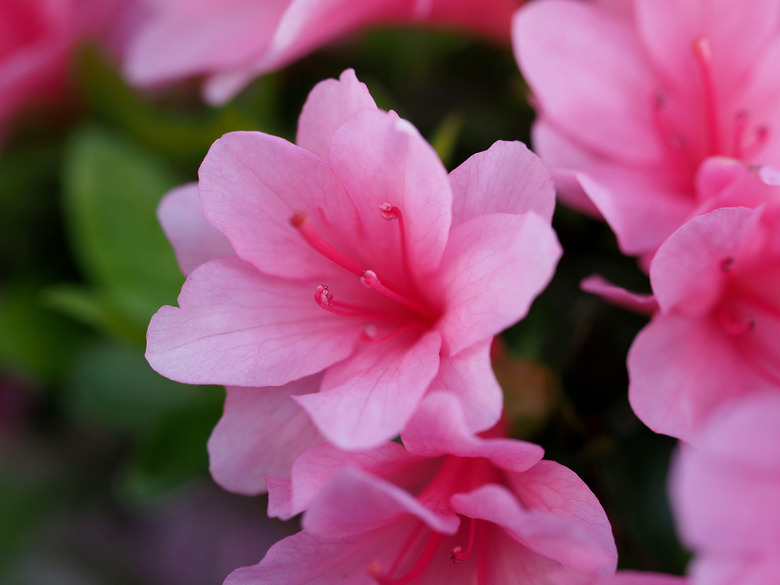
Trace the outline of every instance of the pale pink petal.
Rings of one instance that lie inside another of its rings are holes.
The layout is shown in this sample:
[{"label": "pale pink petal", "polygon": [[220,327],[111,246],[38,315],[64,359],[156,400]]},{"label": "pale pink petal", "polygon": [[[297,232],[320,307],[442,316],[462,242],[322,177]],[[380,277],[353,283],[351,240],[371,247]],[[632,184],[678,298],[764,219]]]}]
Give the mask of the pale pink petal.
[{"label": "pale pink petal", "polygon": [[280,387],[250,388],[228,387],[223,415],[214,429],[208,442],[211,475],[226,490],[248,495],[252,495],[266,491],[264,475],[288,476],[296,458],[313,445],[324,441],[304,411],[290,397],[294,395],[315,392],[319,389],[321,374],[292,382]]},{"label": "pale pink petal", "polygon": [[701,202],[696,211],[697,216],[721,207],[744,207],[755,208],[762,204],[780,199],[780,190],[772,182],[775,174],[780,181],[780,173],[771,167],[764,166],[757,170],[752,166],[730,158],[722,157],[712,157],[703,162],[696,176],[697,194]]},{"label": "pale pink petal", "polygon": [[281,385],[320,371],[350,355],[362,331],[361,325],[321,310],[313,300],[314,282],[296,282],[265,276],[234,256],[208,261],[189,276],[179,297],[180,308],[164,306],[153,317],[148,330],[146,358],[155,370],[168,377],[184,383],[259,386]]},{"label": "pale pink petal", "polygon": [[704,421],[714,408],[725,401],[746,392],[771,387],[770,383],[754,373],[742,360],[731,339],[716,321],[709,319],[690,319],[671,314],[656,316],[636,337],[628,353],[629,399],[634,412],[648,427],[657,432],[685,439]]},{"label": "pale pink petal", "polygon": [[659,145],[654,132],[652,100],[657,89],[653,73],[642,54],[642,48],[628,23],[599,12],[598,8],[576,0],[551,0],[544,2],[531,2],[516,13],[513,22],[513,38],[516,59],[540,106],[542,118],[565,127],[568,135],[580,143],[624,162],[641,162],[655,159],[659,153]]},{"label": "pale pink petal", "polygon": [[435,331],[424,335],[413,345],[395,340],[362,347],[348,360],[329,368],[324,377],[321,393],[298,397],[297,400],[309,414],[323,435],[340,447],[346,449],[367,449],[397,436],[414,412],[438,370],[441,338]]},{"label": "pale pink petal", "polygon": [[722,296],[726,275],[722,263],[734,256],[750,227],[756,222],[757,214],[748,208],[722,208],[693,219],[671,235],[657,251],[650,268],[651,281],[656,298],[662,311],[676,310],[692,316],[704,316]]},{"label": "pale pink petal", "polygon": [[[334,133],[331,143],[330,164],[357,207],[361,217],[360,247],[363,251],[365,266],[391,282],[409,280],[409,271],[423,288],[425,275],[437,269],[446,245],[451,222],[452,195],[446,171],[433,148],[426,142],[412,125],[394,115],[378,111],[362,110],[353,116]],[[401,210],[406,249],[401,245],[399,220],[382,219],[379,206],[387,202]]]},{"label": "pale pink petal", "polygon": [[753,67],[770,40],[776,37],[780,19],[780,6],[776,1],[750,0],[740,3],[740,10],[734,10],[734,3],[730,0],[635,0],[636,21],[640,36],[655,66],[662,76],[679,86],[690,86],[690,80],[701,78],[693,56],[692,43],[699,38],[706,38],[712,50],[713,74],[716,84],[726,91],[735,89],[728,85],[745,76]]},{"label": "pale pink petal", "polygon": [[531,140],[534,150],[542,159],[547,166],[554,180],[558,195],[562,201],[580,211],[596,218],[602,218],[600,213],[583,189],[577,177],[578,173],[575,169],[591,169],[593,165],[599,164],[603,160],[585,148],[579,145],[559,131],[544,119],[537,119],[532,128]]},{"label": "pale pink petal", "polygon": [[775,585],[780,577],[780,562],[775,551],[763,557],[752,556],[748,558],[736,559],[716,555],[702,559],[693,559],[689,569],[691,585]]},{"label": "pale pink petal", "polygon": [[486,151],[475,154],[449,174],[453,195],[453,227],[481,215],[496,213],[512,213],[517,214],[532,211],[547,221],[551,221],[555,204],[555,191],[550,173],[537,156],[530,152],[525,145],[519,142],[509,142],[497,141]]},{"label": "pale pink petal", "polygon": [[[517,497],[505,488],[494,484],[487,484],[467,494],[456,494],[450,499],[454,511],[466,517],[485,520],[501,526],[512,538],[535,553],[561,563],[565,567],[585,571],[604,571],[615,570],[617,555],[610,531],[608,541],[601,527],[592,527],[574,516],[569,517],[525,507],[519,503]],[[548,487],[551,499],[561,500],[577,495],[557,492],[555,485]],[[524,494],[518,494],[522,500]]]},{"label": "pale pink petal", "polygon": [[185,275],[191,273],[195,268],[209,260],[234,253],[227,238],[206,220],[198,195],[198,187],[196,183],[190,183],[176,188],[163,197],[156,213],[164,231],[174,248],[180,268]]},{"label": "pale pink petal", "polygon": [[401,522],[361,535],[360,539],[330,539],[320,538],[304,531],[276,543],[259,564],[234,570],[224,581],[224,585],[332,585],[336,583],[347,585],[370,585],[370,578],[367,573],[368,567],[376,563],[389,567],[399,550],[408,539],[410,533],[418,523],[410,518],[407,522]]},{"label": "pale pink petal", "polygon": [[219,3],[206,1],[186,2],[172,2],[159,4],[158,12],[150,16],[134,35],[128,48],[124,67],[127,77],[136,84],[148,85],[215,71],[258,55],[266,49],[270,38],[290,0],[267,0],[259,3],[254,0],[229,0]]},{"label": "pale pink petal", "polygon": [[338,80],[330,79],[321,82],[310,92],[299,119],[296,140],[297,145],[310,151],[324,160],[328,159],[331,139],[335,130],[358,111],[363,109],[376,110],[376,105],[366,86],[357,79],[354,70],[348,69],[343,72]]},{"label": "pale pink petal", "polygon": [[305,212],[322,237],[338,248],[342,248],[344,234],[355,233],[357,216],[348,196],[325,163],[310,152],[280,138],[257,132],[233,132],[224,136],[213,144],[199,170],[199,191],[205,214],[209,221],[227,236],[238,255],[266,273],[293,279],[321,277],[341,269],[310,246],[290,221],[296,212]]},{"label": "pale pink petal", "polygon": [[459,401],[466,426],[473,432],[482,431],[494,425],[501,416],[503,404],[503,392],[495,377],[490,359],[490,347],[493,340],[491,337],[483,342],[478,342],[454,356],[441,356],[440,367],[437,376],[431,384],[431,390],[444,390]]},{"label": "pale pink petal", "polygon": [[552,276],[562,250],[549,223],[532,213],[522,215],[494,214],[475,218],[454,228],[442,262],[439,286],[446,303],[445,313],[437,325],[444,338],[446,355],[454,355],[473,344],[491,337],[524,317],[534,299],[546,287]]},{"label": "pale pink petal", "polygon": [[[409,454],[402,445],[394,442],[386,442],[375,448],[361,451],[343,451],[327,443],[315,446],[304,453],[295,461],[289,481],[290,486],[278,494],[269,486],[269,515],[284,519],[288,519],[308,509],[321,490],[342,470],[348,467],[359,468],[366,472],[382,478],[400,477],[409,472],[411,467],[420,463],[420,458]],[[283,486],[279,481],[277,485]]]},{"label": "pale pink petal", "polygon": [[658,304],[652,294],[645,294],[633,293],[621,287],[614,285],[599,275],[592,275],[582,280],[579,287],[584,291],[598,295],[607,301],[613,304],[641,314],[651,315],[658,310]]},{"label": "pale pink petal", "polygon": [[449,454],[465,458],[484,458],[489,460],[497,467],[516,472],[526,471],[540,461],[544,453],[543,449],[537,445],[523,441],[499,438],[484,439],[473,435],[465,422],[463,409],[456,398],[446,392],[432,392],[426,396],[402,434],[403,443],[412,454],[431,457]]},{"label": "pale pink petal", "polygon": [[455,513],[436,514],[403,489],[359,470],[349,468],[342,471],[321,491],[311,508],[305,513],[302,523],[304,530],[324,537],[333,538],[355,537],[365,532],[388,525],[401,519],[405,516],[414,516],[438,533],[451,534],[457,532],[460,522]]}]

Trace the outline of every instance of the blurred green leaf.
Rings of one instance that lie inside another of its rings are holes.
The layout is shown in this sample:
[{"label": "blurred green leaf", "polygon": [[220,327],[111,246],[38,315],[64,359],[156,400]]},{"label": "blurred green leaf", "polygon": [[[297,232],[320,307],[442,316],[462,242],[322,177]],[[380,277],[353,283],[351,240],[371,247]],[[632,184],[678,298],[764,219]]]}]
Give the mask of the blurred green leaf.
[{"label": "blurred green leaf", "polygon": [[203,391],[198,388],[189,387],[171,381],[154,372],[145,360],[141,352],[134,347],[118,342],[101,341],[92,344],[76,355],[64,386],[64,406],[72,419],[82,426],[96,426],[108,427],[116,431],[131,431],[144,434],[169,413],[177,409],[203,401]]},{"label": "blurred green leaf", "polygon": [[157,423],[142,443],[127,468],[119,486],[120,494],[131,503],[138,503],[164,494],[196,476],[204,476],[208,471],[208,458],[206,443],[221,414],[224,393],[210,389],[189,389],[201,393],[202,400],[172,412]]},{"label": "blurred green leaf", "polygon": [[[162,305],[174,301],[183,281],[172,250],[156,219],[156,208],[162,195],[180,181],[151,155],[119,137],[97,128],[87,127],[77,133],[67,151],[64,172],[64,204],[69,235],[77,260],[101,299],[102,306],[91,308],[93,316],[114,312],[118,315],[117,319],[134,324],[137,330],[130,336],[137,342],[142,342],[144,331],[152,314]],[[87,313],[86,296],[76,302],[82,311]]]},{"label": "blurred green leaf", "polygon": [[0,293],[0,361],[46,379],[52,379],[58,376],[69,364],[75,350],[79,347],[79,343],[85,336],[84,330],[47,307],[39,288],[30,284],[17,283],[4,288]]}]

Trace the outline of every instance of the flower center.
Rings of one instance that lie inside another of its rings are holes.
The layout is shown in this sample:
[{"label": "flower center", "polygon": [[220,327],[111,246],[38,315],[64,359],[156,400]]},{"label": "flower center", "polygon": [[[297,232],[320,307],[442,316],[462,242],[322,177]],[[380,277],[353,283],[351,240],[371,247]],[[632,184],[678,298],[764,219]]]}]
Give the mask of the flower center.
[{"label": "flower center", "polygon": [[657,134],[664,147],[669,163],[684,172],[689,183],[702,160],[710,156],[722,155],[744,160],[754,157],[767,141],[769,130],[765,124],[751,127],[750,114],[744,110],[737,111],[734,115],[730,139],[723,139],[729,132],[722,127],[720,113],[723,105],[715,83],[711,48],[708,38],[702,37],[694,41],[692,47],[693,56],[699,75],[702,94],[705,136],[703,143],[699,147],[677,127],[677,123],[671,119],[669,108],[670,99],[666,92],[660,91],[656,94],[653,110],[653,118]]},{"label": "flower center", "polygon": [[[409,331],[424,329],[437,319],[437,313],[427,302],[421,294],[415,295],[384,283],[375,271],[355,260],[327,241],[312,225],[306,212],[297,210],[290,219],[290,223],[301,235],[309,246],[326,258],[357,277],[363,286],[392,301],[401,311],[389,311],[385,308],[373,308],[337,301],[332,291],[325,284],[317,286],[314,295],[315,302],[323,309],[337,315],[358,318],[368,321],[364,333],[364,340],[371,342],[386,341]],[[408,290],[420,292],[410,268],[410,260],[406,242],[406,235],[401,209],[385,201],[379,207],[380,217],[387,221],[397,221],[400,233],[400,255]],[[386,330],[388,325],[394,325],[386,335],[378,336],[376,332],[378,326]]]}]

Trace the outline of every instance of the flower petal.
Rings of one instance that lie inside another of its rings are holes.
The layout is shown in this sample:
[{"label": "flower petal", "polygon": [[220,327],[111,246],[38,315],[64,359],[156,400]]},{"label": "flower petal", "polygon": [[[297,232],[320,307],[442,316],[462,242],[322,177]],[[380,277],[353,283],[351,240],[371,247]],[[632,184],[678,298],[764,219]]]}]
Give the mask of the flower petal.
[{"label": "flower petal", "polygon": [[487,151],[476,153],[449,174],[453,195],[453,227],[481,215],[496,213],[524,213],[530,211],[551,222],[555,203],[555,191],[550,173],[535,154],[529,151],[522,142],[495,142]]},{"label": "flower petal", "polygon": [[296,212],[304,212],[322,237],[338,248],[342,248],[341,237],[357,230],[357,215],[350,199],[324,161],[310,152],[280,138],[257,132],[233,132],[222,137],[213,144],[199,170],[199,191],[205,214],[209,221],[227,236],[239,256],[267,274],[296,279],[321,277],[343,270],[309,245],[290,221]]},{"label": "flower petal", "polygon": [[446,355],[454,355],[473,344],[490,338],[524,317],[534,299],[550,281],[561,252],[561,248],[549,223],[532,213],[520,215],[494,214],[475,218],[454,228],[443,260],[439,287],[446,304],[445,312],[438,325],[443,337]]},{"label": "flower petal", "polygon": [[441,339],[437,332],[428,332],[409,348],[408,344],[389,342],[361,347],[353,357],[329,369],[323,381],[321,393],[302,396],[295,398],[309,414],[324,436],[343,449],[367,449],[397,436],[416,408],[438,370]]},{"label": "flower petal", "polygon": [[223,415],[214,429],[208,442],[211,473],[215,481],[227,490],[247,495],[253,495],[267,491],[264,475],[289,476],[294,460],[310,447],[324,440],[304,411],[290,397],[294,395],[315,392],[319,389],[321,375],[303,378],[280,387],[252,388],[228,387]]},{"label": "flower petal", "polygon": [[207,262],[189,276],[179,297],[180,308],[165,306],[152,318],[147,335],[147,360],[156,371],[176,381],[197,384],[219,384],[256,387],[282,385],[320,371],[350,355],[362,331],[361,325],[321,310],[311,298],[316,285],[312,282],[293,282],[264,275],[236,257],[226,257]]},{"label": "flower petal", "polygon": [[226,237],[206,220],[198,195],[198,187],[195,182],[172,189],[161,201],[157,212],[159,220],[166,235],[173,245],[180,268],[186,276],[198,266],[209,260],[235,253]]},{"label": "flower petal", "polygon": [[366,86],[357,79],[354,70],[348,69],[343,72],[338,80],[330,79],[321,82],[310,92],[299,119],[296,143],[300,146],[307,149],[321,158],[327,160],[333,133],[347,120],[358,111],[363,109],[376,110],[376,105]]}]

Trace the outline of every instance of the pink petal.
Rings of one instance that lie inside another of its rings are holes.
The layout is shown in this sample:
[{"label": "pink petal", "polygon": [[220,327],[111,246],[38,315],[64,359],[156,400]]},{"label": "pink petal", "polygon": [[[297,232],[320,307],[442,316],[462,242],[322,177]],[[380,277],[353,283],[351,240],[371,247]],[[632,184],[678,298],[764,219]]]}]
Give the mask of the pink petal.
[{"label": "pink petal", "polygon": [[309,508],[322,489],[345,468],[357,468],[374,475],[384,478],[401,475],[412,466],[420,462],[420,458],[410,455],[399,443],[387,442],[373,449],[361,451],[343,451],[327,443],[314,446],[299,457],[292,466],[289,489],[285,489],[284,493],[277,494],[270,488],[268,515],[285,519],[289,519]]},{"label": "pink petal", "polygon": [[428,332],[411,346],[397,341],[364,346],[350,359],[330,368],[326,374],[320,393],[297,397],[297,401],[309,414],[324,436],[343,449],[364,449],[376,446],[383,441],[396,437],[415,410],[438,370],[441,339],[437,332]]},{"label": "pink petal", "polygon": [[627,363],[630,381],[629,398],[633,410],[642,421],[654,431],[687,440],[718,405],[731,398],[772,385],[757,375],[743,362],[728,336],[719,324],[710,319],[690,319],[669,314],[656,316],[636,337],[629,351]]},{"label": "pink petal", "polygon": [[532,211],[549,222],[552,218],[555,202],[555,192],[550,173],[538,158],[523,143],[499,141],[493,144],[488,150],[474,155],[449,174],[453,195],[453,227],[481,215],[496,213],[521,213]]},{"label": "pink petal", "polygon": [[655,296],[662,310],[667,311],[674,309],[689,315],[699,316],[706,314],[721,297],[726,276],[722,267],[723,260],[734,256],[752,223],[756,222],[757,214],[746,208],[722,208],[693,219],[678,230],[660,247],[651,264],[650,275]]},{"label": "pink petal", "polygon": [[444,339],[446,355],[454,355],[475,343],[487,340],[524,317],[534,299],[550,281],[562,250],[549,223],[532,213],[520,215],[494,214],[475,218],[454,228],[442,262],[441,276],[438,285],[446,302],[445,311],[438,325]]},{"label": "pink petal", "polygon": [[658,304],[653,295],[633,293],[623,288],[612,284],[599,275],[592,275],[582,280],[579,287],[584,291],[598,295],[610,303],[638,313],[650,315],[658,310]]},{"label": "pink petal", "polygon": [[457,399],[447,392],[432,392],[426,396],[402,434],[403,443],[412,454],[431,457],[443,455],[453,455],[466,458],[486,458],[499,468],[519,472],[525,471],[537,464],[542,458],[544,451],[537,445],[523,441],[496,438],[484,439],[473,435],[465,422],[463,409]]},{"label": "pink petal", "polygon": [[775,553],[762,557],[753,556],[741,559],[725,558],[721,555],[716,555],[702,559],[694,559],[690,566],[689,571],[692,585],[776,585],[780,576],[780,561]]},{"label": "pink petal", "polygon": [[[618,558],[607,522],[608,539],[602,528],[606,518],[601,522],[602,526],[591,526],[575,516],[566,516],[523,506],[514,495],[505,488],[492,484],[487,484],[467,494],[457,494],[450,498],[454,511],[466,517],[485,520],[501,526],[512,538],[537,554],[556,561],[569,568],[585,571],[605,571],[614,570]],[[560,493],[555,489],[560,486],[547,486],[548,497],[556,500],[567,499],[577,494]],[[563,505],[572,505],[566,501]],[[523,499],[523,492],[518,497]]]},{"label": "pink petal", "polygon": [[570,0],[551,0],[529,3],[516,13],[513,22],[513,39],[516,58],[541,107],[542,118],[566,128],[568,135],[582,145],[624,162],[650,161],[657,157],[660,149],[653,130],[652,100],[657,89],[654,75],[642,53],[642,48],[628,22],[613,18],[586,3]]},{"label": "pink petal", "polygon": [[160,309],[151,320],[147,336],[147,359],[154,369],[167,377],[185,383],[248,386],[277,386],[316,373],[350,355],[361,332],[361,326],[322,310],[313,300],[314,282],[294,282],[266,276],[235,257],[224,257],[203,264],[189,276],[179,297],[180,308],[167,306]]},{"label": "pink petal", "polygon": [[198,266],[209,260],[234,253],[227,238],[206,220],[198,195],[198,187],[196,183],[190,183],[176,188],[167,194],[161,201],[157,212],[159,220],[166,235],[173,245],[180,268],[186,276]]},{"label": "pink petal", "polygon": [[443,515],[436,514],[403,489],[359,470],[349,468],[344,470],[323,489],[311,508],[304,515],[302,525],[306,531],[328,538],[354,537],[368,531],[390,525],[406,516],[416,517],[438,533],[453,534],[457,532],[460,521],[454,513]]},{"label": "pink petal", "polygon": [[357,229],[355,210],[349,198],[326,164],[313,154],[280,138],[256,132],[234,132],[224,136],[213,144],[200,168],[199,191],[206,218],[227,236],[239,256],[267,274],[297,279],[320,277],[343,270],[312,248],[289,221],[297,211],[305,212],[314,226],[325,239],[338,248],[342,248],[344,234],[353,234]]},{"label": "pink petal", "polygon": [[205,0],[191,3],[183,2],[154,3],[159,5],[158,11],[150,16],[134,36],[128,50],[124,68],[127,75],[133,82],[147,85],[214,71],[248,59],[264,50],[289,0],[275,0],[260,2],[252,0],[231,0],[219,3]]},{"label": "pink petal", "polygon": [[[363,251],[366,266],[390,282],[409,280],[408,272],[423,286],[425,275],[437,269],[447,242],[451,220],[452,196],[446,171],[434,150],[409,123],[394,115],[378,111],[363,110],[356,113],[333,134],[330,151],[330,164],[352,199],[360,215],[363,236],[355,246]],[[406,250],[405,254],[400,241],[400,227],[395,220],[389,221],[382,218],[379,209],[383,203],[389,203],[401,209]]]},{"label": "pink petal", "polygon": [[778,2],[763,0],[748,0],[740,5],[740,10],[735,11],[733,2],[729,0],[664,0],[636,0],[635,7],[639,34],[654,64],[661,76],[670,79],[673,84],[680,86],[690,86],[692,79],[701,79],[693,56],[692,43],[699,38],[706,38],[712,49],[713,74],[718,85],[725,91],[736,89],[732,84],[752,70],[761,53],[771,39],[776,37],[780,14]]},{"label": "pink petal", "polygon": [[376,105],[366,86],[357,79],[354,70],[348,69],[343,72],[338,80],[330,79],[321,82],[310,92],[299,119],[296,143],[324,160],[328,159],[331,139],[336,129],[358,111],[363,109],[376,110]]},{"label": "pink petal", "polygon": [[503,405],[503,392],[495,377],[490,359],[492,338],[483,342],[478,342],[454,356],[442,356],[438,375],[431,384],[431,390],[442,390],[457,398],[465,425],[474,433],[491,427],[500,419]]},{"label": "pink petal", "polygon": [[304,412],[290,397],[297,394],[317,392],[322,376],[305,377],[280,387],[252,388],[228,387],[223,416],[213,431],[208,443],[211,473],[216,482],[227,490],[247,495],[252,495],[267,491],[263,475],[288,476],[296,458],[310,447],[324,440]]}]

